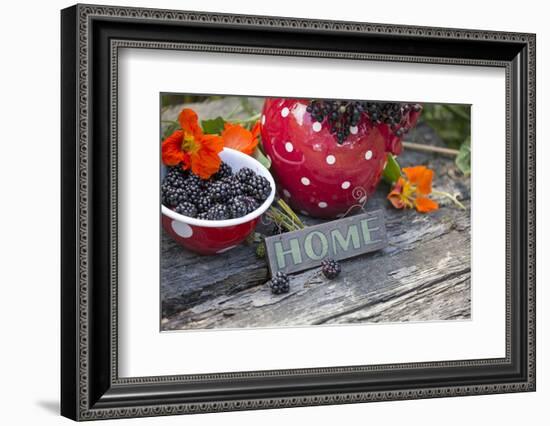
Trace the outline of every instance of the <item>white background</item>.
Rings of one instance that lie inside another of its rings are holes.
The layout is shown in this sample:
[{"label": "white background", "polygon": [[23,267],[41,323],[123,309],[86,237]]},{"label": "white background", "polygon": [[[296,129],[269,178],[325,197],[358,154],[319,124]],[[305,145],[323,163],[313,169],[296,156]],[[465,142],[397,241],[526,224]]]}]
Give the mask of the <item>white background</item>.
[{"label": "white background", "polygon": [[[363,62],[306,58],[279,58],[275,61],[265,56],[142,50],[123,50],[119,57],[119,182],[123,197],[120,201],[119,266],[119,374],[124,377],[317,367],[505,357],[505,233],[505,181],[494,176],[505,176],[505,74],[503,69],[441,65]],[[225,93],[237,90],[242,94],[282,96],[391,99],[472,104],[472,189],[472,319],[467,321],[405,323],[401,324],[307,327],[165,333],[158,333],[159,249],[158,227],[144,225],[158,222],[158,93],[168,91],[204,93]],[[215,348],[235,347],[221,357]],[[328,87],[323,83],[332,79],[338,83]],[[152,80],[152,75],[163,76]]]},{"label": "white background", "polygon": [[[47,2],[13,2],[3,4],[1,33],[2,53],[0,86],[1,112],[0,139],[1,143],[0,170],[2,200],[0,238],[2,248],[0,314],[3,337],[0,355],[2,424],[68,424],[68,420],[57,417],[59,386],[59,42],[59,9],[71,3],[56,0]],[[550,392],[550,376],[548,343],[550,339],[549,290],[550,271],[547,265],[550,254],[548,225],[542,220],[550,216],[550,202],[546,199],[550,182],[550,171],[543,165],[550,154],[550,133],[543,120],[550,111],[547,80],[550,73],[550,30],[547,25],[547,14],[541,1],[496,1],[486,2],[458,0],[452,2],[396,0],[390,3],[359,2],[355,0],[297,2],[289,1],[266,2],[246,0],[132,1],[106,1],[102,3],[200,10],[410,24],[537,32],[538,142],[538,270],[538,389],[536,393],[309,408],[118,421],[122,424],[143,424],[238,425],[315,423],[320,424],[351,423],[427,425],[460,425],[487,422],[502,425],[547,423]]]}]

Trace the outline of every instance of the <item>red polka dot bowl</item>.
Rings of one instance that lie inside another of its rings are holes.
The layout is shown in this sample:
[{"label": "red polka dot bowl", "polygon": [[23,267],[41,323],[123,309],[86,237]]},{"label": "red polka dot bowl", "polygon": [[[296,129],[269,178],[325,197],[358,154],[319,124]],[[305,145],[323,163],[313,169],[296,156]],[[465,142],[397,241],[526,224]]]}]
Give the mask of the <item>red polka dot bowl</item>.
[{"label": "red polka dot bowl", "polygon": [[[338,144],[334,135],[330,132],[326,118],[322,123],[314,120],[306,109],[310,100],[272,98],[265,101],[261,118],[261,132],[263,147],[272,163],[271,171],[275,177],[280,195],[296,212],[322,218],[334,218],[344,215],[354,204],[364,204],[369,194],[373,193],[380,181],[388,153],[400,154],[402,141],[385,124],[373,125],[367,117],[363,116],[357,125],[349,129],[350,133],[342,145]],[[420,113],[413,112],[407,116],[407,125],[413,127]]]},{"label": "red polka dot bowl", "polygon": [[[273,201],[275,194],[275,182],[269,171],[260,163],[250,156],[229,148],[225,148],[220,154],[221,159],[230,165],[235,173],[243,167],[251,168],[256,174],[266,177],[272,188],[271,193],[265,202],[256,210],[242,217],[233,219],[213,221],[193,218],[178,214],[173,210],[163,205],[161,209],[162,215],[162,225],[166,232],[177,242],[188,250],[205,255],[209,255],[223,253],[237,246],[247,238],[254,230],[259,221],[261,216],[269,207]],[[167,172],[163,165],[162,174]]]}]

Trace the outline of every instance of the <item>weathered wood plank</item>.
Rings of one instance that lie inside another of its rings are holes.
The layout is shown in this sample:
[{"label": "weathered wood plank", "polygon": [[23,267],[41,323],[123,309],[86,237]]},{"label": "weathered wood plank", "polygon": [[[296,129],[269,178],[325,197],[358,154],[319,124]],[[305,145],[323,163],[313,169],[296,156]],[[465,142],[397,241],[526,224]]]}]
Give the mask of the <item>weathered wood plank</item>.
[{"label": "weathered wood plank", "polygon": [[[459,210],[451,210],[447,216],[443,211],[438,212],[441,223],[434,227],[431,218],[407,213],[392,217],[388,222],[388,235],[391,242],[387,248],[377,253],[342,262],[343,272],[336,280],[328,281],[315,269],[292,277],[290,293],[284,296],[273,296],[263,281],[258,270],[259,282],[244,289],[236,290],[222,281],[218,282],[217,294],[209,289],[185,309],[163,320],[163,329],[198,328],[227,328],[281,326],[349,322],[368,322],[431,319],[465,319],[470,317],[470,227],[459,216]],[[405,229],[398,225],[408,219],[411,225]],[[453,303],[443,303],[447,297],[452,298]],[[267,278],[267,270],[263,269],[264,282]]]},{"label": "weathered wood plank", "polygon": [[[315,269],[292,277],[290,293],[281,297],[272,295],[267,285],[257,285],[233,294],[222,294],[195,305],[164,322],[165,329],[193,328],[219,328],[262,327],[370,321],[398,321],[410,319],[431,319],[468,318],[470,314],[469,303],[447,305],[441,302],[446,296],[452,294],[457,301],[463,302],[469,300],[470,284],[470,263],[469,238],[466,231],[443,232],[439,235],[423,232],[427,229],[417,229],[417,235],[423,243],[413,249],[399,248],[342,262],[343,273],[335,280],[329,281]],[[449,251],[449,242],[467,248],[459,253]],[[419,308],[424,312],[418,314]]]}]

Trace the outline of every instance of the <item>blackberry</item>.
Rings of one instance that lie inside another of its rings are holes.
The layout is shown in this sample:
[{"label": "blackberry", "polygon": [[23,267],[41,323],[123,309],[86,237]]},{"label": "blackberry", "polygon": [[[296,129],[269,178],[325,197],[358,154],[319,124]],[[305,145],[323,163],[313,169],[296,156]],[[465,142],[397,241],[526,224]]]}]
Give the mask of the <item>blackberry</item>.
[{"label": "blackberry", "polygon": [[232,218],[238,218],[244,216],[249,213],[247,204],[243,201],[238,199],[239,198],[234,198],[228,206],[230,214]]},{"label": "blackberry", "polygon": [[195,205],[192,203],[187,201],[181,202],[183,203],[178,204],[175,210],[177,213],[190,217],[196,217],[197,213],[197,209]]},{"label": "blackberry", "polygon": [[238,180],[244,183],[247,183],[251,178],[255,176],[255,173],[249,168],[244,168],[240,169],[235,176],[236,176]]},{"label": "blackberry", "polygon": [[161,184],[161,195],[162,203],[168,206],[172,207],[176,206],[185,199],[185,192],[183,189],[184,182],[186,177],[186,172],[182,170],[178,165],[169,169]]},{"label": "blackberry", "polygon": [[342,144],[350,133],[350,128],[358,125],[363,116],[367,116],[373,125],[386,124],[396,135],[400,137],[408,132],[409,128],[407,124],[408,113],[412,110],[417,112],[422,109],[421,105],[415,104],[384,102],[358,101],[328,100],[312,100],[306,108],[307,112],[309,112],[313,121],[321,122],[326,121],[331,132],[336,139],[338,144]]},{"label": "blackberry", "polygon": [[353,101],[325,100],[312,100],[306,109],[309,111],[314,121],[323,122],[326,118],[330,130],[337,140],[338,144],[342,144],[349,135],[351,126],[357,126],[361,118],[363,111],[363,106],[361,102]]},{"label": "blackberry", "polygon": [[247,212],[246,214],[250,213],[256,210],[259,206],[259,204],[257,200],[252,197],[245,195],[241,196],[238,196],[233,199],[233,203],[237,203],[235,202],[241,203],[246,206],[246,210]]},{"label": "blackberry", "polygon": [[178,188],[169,186],[163,190],[162,197],[162,203],[170,207],[174,207],[186,200],[186,194],[182,188]]},{"label": "blackberry", "polygon": [[215,172],[214,179],[216,180],[220,180],[222,179],[233,175],[233,171],[230,165],[222,161],[220,167],[216,173]]},{"label": "blackberry", "polygon": [[205,181],[198,176],[193,173],[189,173],[187,177],[184,182],[184,186],[192,188],[198,188],[202,189],[203,184]]},{"label": "blackberry", "polygon": [[222,182],[227,184],[229,186],[230,198],[245,194],[246,190],[246,185],[239,180],[236,176],[232,175],[233,176],[226,177],[222,179]]},{"label": "blackberry", "polygon": [[204,196],[203,194],[203,196],[199,198],[195,204],[196,207],[198,212],[201,213],[206,212],[212,207],[214,203],[211,198],[210,196]]},{"label": "blackberry", "polygon": [[277,295],[284,293],[288,293],[290,289],[290,284],[289,286],[290,281],[289,276],[283,272],[279,271],[272,278],[270,282],[270,288],[272,293]]},{"label": "blackberry", "polygon": [[208,210],[206,217],[209,220],[225,220],[230,218],[230,214],[229,210],[227,206],[222,204],[216,204]]},{"label": "blackberry", "polygon": [[197,176],[191,173],[184,182],[182,187],[186,195],[187,200],[195,204],[201,198],[202,192],[202,180]]},{"label": "blackberry", "polygon": [[271,186],[268,180],[264,177],[259,175],[255,175],[250,179],[246,185],[246,193],[261,202],[265,201],[269,196],[271,192]]},{"label": "blackberry", "polygon": [[171,186],[181,186],[183,181],[186,178],[187,172],[182,169],[181,166],[175,166],[169,168],[167,173],[162,183],[166,183]]},{"label": "blackberry", "polygon": [[339,275],[341,271],[341,267],[339,263],[336,261],[332,259],[326,259],[322,261],[321,266],[322,273],[324,274],[326,278],[330,279],[334,279],[335,278]]},{"label": "blackberry", "polygon": [[256,210],[269,195],[272,189],[266,177],[256,175],[254,171],[249,168],[243,168],[234,174],[230,165],[222,162],[218,171],[210,178],[205,180],[189,171],[183,170],[180,166],[170,167],[161,184],[161,198],[163,204],[174,209],[179,214],[206,220],[223,220],[241,217]]},{"label": "blackberry", "polygon": [[204,180],[202,181],[200,186],[203,193],[203,195],[209,193],[212,186],[216,181],[213,180],[213,178],[209,178],[211,179]]},{"label": "blackberry", "polygon": [[186,201],[188,201],[194,204],[195,204],[199,201],[202,196],[202,191],[200,190],[201,189],[185,187],[184,189],[186,196]]},{"label": "blackberry", "polygon": [[208,194],[214,202],[227,202],[231,198],[232,192],[230,185],[222,181],[217,181],[212,183],[208,190]]},{"label": "blackberry", "polygon": [[398,103],[364,102],[364,107],[368,114],[370,119],[373,124],[387,124],[396,136],[400,137],[407,133],[410,129],[408,122],[408,116],[411,111],[419,112],[422,108],[421,104]]}]

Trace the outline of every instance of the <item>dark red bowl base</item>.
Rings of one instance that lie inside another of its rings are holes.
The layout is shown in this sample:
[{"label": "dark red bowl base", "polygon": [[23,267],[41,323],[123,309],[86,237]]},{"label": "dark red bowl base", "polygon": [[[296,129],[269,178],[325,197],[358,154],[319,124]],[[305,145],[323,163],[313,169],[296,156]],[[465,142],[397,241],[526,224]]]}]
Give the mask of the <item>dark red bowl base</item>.
[{"label": "dark red bowl base", "polygon": [[188,250],[204,255],[210,255],[222,253],[231,249],[243,242],[254,230],[259,220],[259,217],[245,223],[233,226],[212,228],[190,225],[184,222],[175,220],[165,215],[162,215],[162,225],[166,232],[177,242]]}]

